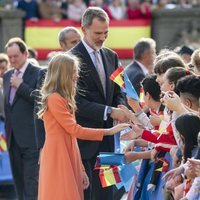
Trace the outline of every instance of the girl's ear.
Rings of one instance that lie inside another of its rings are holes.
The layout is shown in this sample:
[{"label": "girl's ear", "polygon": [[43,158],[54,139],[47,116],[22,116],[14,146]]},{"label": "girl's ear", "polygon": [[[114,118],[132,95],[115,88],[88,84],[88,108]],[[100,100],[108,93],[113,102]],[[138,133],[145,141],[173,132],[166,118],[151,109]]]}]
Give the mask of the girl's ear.
[{"label": "girl's ear", "polygon": [[171,83],[170,86],[171,91],[174,91],[175,89],[175,84],[173,83]]},{"label": "girl's ear", "polygon": [[190,108],[192,107],[192,103],[190,99],[186,99],[185,101],[185,105]]},{"label": "girl's ear", "polygon": [[152,99],[151,98],[151,96],[147,91],[146,94],[145,94],[148,100]]}]

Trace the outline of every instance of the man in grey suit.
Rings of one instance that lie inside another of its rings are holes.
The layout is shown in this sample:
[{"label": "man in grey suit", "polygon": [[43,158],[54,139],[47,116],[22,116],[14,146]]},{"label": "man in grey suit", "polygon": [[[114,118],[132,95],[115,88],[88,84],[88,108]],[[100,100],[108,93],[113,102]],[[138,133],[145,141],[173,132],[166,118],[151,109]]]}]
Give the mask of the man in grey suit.
[{"label": "man in grey suit", "polygon": [[34,91],[36,87],[37,79],[39,68],[29,63],[27,59],[28,53],[26,44],[19,38],[11,38],[6,45],[5,48],[10,61],[10,63],[13,68],[4,74],[3,81],[4,98],[5,120],[5,125],[8,149],[9,153],[12,171],[18,197],[19,200],[37,200],[38,171],[39,169],[38,166],[39,152],[36,147],[36,142],[34,124],[33,114],[34,104],[34,96],[30,94]]},{"label": "man in grey suit", "polygon": [[134,48],[134,58],[133,62],[128,65],[125,70],[128,76],[138,95],[139,95],[140,91],[140,84],[142,80],[143,80],[145,76],[153,71],[153,64],[156,54],[156,45],[154,40],[150,38],[141,38],[137,43]]}]

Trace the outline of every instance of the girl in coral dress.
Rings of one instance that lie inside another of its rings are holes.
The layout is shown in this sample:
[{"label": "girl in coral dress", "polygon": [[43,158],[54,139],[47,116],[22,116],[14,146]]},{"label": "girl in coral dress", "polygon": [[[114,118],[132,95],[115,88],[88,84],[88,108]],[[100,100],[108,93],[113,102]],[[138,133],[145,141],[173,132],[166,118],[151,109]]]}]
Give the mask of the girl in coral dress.
[{"label": "girl in coral dress", "polygon": [[40,118],[42,118],[44,122],[46,135],[45,142],[41,155],[40,163],[39,186],[39,190],[38,199],[41,200],[83,200],[83,190],[89,186],[89,181],[82,164],[79,149],[77,143],[77,138],[91,140],[102,140],[104,135],[112,135],[128,127],[128,124],[121,124],[109,129],[98,129],[84,128],[77,124],[74,115],[76,108],[76,104],[74,98],[76,91],[76,84],[78,76],[78,62],[76,58],[69,55],[60,53],[52,58],[50,62],[41,92],[41,109],[38,114]]}]

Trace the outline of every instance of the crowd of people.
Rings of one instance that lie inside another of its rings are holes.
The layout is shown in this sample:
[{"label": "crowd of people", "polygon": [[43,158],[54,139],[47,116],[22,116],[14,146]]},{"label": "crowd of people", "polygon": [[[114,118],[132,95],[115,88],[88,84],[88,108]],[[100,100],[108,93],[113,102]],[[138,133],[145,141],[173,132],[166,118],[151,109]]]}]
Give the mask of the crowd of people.
[{"label": "crowd of people", "polygon": [[151,19],[151,11],[154,9],[158,9],[163,8],[167,9],[180,8],[187,8],[198,7],[200,4],[200,0],[191,0],[193,1],[185,0],[126,0],[82,0],[15,0],[12,6],[9,3],[5,4],[5,8],[15,7],[22,10],[26,12],[24,19],[25,20],[29,19],[35,21],[42,19],[50,19],[55,21],[59,21],[62,19],[68,19],[73,20],[79,23],[82,15],[88,6],[96,6],[101,8],[105,10],[110,18],[115,20],[126,19]]},{"label": "crowd of people", "polygon": [[[59,32],[58,38],[61,48],[61,52],[53,52],[49,59],[48,66],[44,68],[40,67],[36,59],[37,53],[26,45],[21,38],[10,38],[5,47],[6,53],[0,54],[1,86],[1,104],[4,98],[4,109],[0,114],[5,123],[6,136],[12,172],[17,194],[19,200],[56,200],[65,200],[69,199],[84,200],[113,199],[113,186],[103,188],[100,182],[98,170],[94,170],[96,159],[100,152],[114,152],[114,134],[131,127],[131,130],[120,137],[121,140],[128,140],[129,143],[124,150],[124,157],[127,164],[140,159],[140,168],[138,174],[134,176],[128,199],[154,200],[169,199],[196,200],[200,199],[200,89],[200,49],[192,50],[184,45],[174,51],[165,49],[156,54],[156,42],[150,38],[141,38],[134,47],[134,60],[124,68],[138,95],[143,91],[143,103],[125,96],[119,86],[109,79],[110,75],[121,65],[116,53],[103,45],[108,36],[109,24],[109,14],[99,7],[89,7],[84,12],[81,18],[81,29],[83,33],[82,39],[79,32],[75,27],[66,27]],[[134,151],[134,147],[142,147],[142,151],[138,152]]]}]

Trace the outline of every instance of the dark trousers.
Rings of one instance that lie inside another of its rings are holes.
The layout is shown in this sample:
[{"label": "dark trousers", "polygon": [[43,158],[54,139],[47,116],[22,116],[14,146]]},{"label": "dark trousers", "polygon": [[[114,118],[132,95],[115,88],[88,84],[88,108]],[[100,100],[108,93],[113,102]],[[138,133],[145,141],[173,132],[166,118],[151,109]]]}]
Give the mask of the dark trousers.
[{"label": "dark trousers", "polygon": [[[84,191],[84,200],[113,200],[113,186],[102,188],[101,183],[99,177],[99,170],[94,170],[95,163],[96,161],[96,156],[100,153],[97,153],[94,157],[88,160],[82,160],[84,166],[87,174],[89,178],[90,184],[89,188],[88,189]],[[108,138],[105,137],[100,146],[98,152],[108,152],[113,151],[112,147],[110,147],[110,143],[108,139]]]},{"label": "dark trousers", "polygon": [[19,147],[14,138],[15,137],[12,137],[10,146],[9,151],[10,160],[13,177],[17,194],[19,200],[36,200],[38,195],[38,181],[39,167],[38,162],[39,156],[39,152],[36,148],[25,148]]}]

